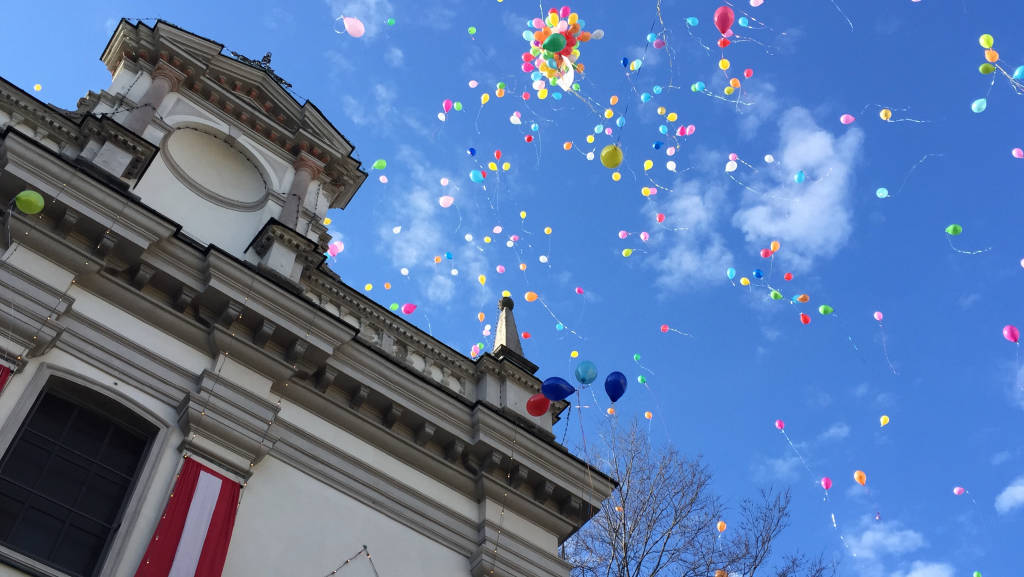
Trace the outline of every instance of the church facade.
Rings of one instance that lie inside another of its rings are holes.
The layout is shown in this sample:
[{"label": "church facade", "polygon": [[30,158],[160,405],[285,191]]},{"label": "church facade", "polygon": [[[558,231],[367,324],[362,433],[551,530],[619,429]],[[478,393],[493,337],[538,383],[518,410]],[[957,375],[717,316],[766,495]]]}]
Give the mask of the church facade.
[{"label": "church facade", "polygon": [[[566,577],[570,567],[558,557],[558,546],[594,515],[615,484],[559,445],[551,431],[565,402],[536,418],[526,415],[525,401],[540,390],[536,367],[523,356],[514,324],[511,299],[501,301],[496,350],[472,361],[348,286],[324,263],[329,236],[322,222],[329,208],[345,208],[366,177],[349,143],[312,103],[295,101],[268,62],[224,54],[223,45],[160,21],[151,26],[121,20],[101,58],[113,76],[110,87],[80,99],[77,111],[55,109],[0,78],[0,261],[0,576],[420,576]],[[12,199],[23,190],[39,191],[46,206],[35,215],[20,211]]]}]

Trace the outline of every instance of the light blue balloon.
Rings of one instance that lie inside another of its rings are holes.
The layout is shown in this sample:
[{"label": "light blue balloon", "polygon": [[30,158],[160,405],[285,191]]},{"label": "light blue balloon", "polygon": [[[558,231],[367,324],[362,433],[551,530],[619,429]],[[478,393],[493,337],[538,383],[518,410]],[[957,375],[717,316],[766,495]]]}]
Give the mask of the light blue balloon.
[{"label": "light blue balloon", "polygon": [[585,20],[581,19],[578,19],[578,22],[580,29],[584,29],[586,25],[586,24]]},{"label": "light blue balloon", "polygon": [[702,92],[706,89],[706,85],[703,81],[698,81],[695,85],[697,89],[698,92]]},{"label": "light blue balloon", "polygon": [[637,60],[632,61],[631,66],[632,70],[639,70],[642,66],[643,62],[639,59],[635,59]]},{"label": "light blue balloon", "polygon": [[559,322],[555,325],[556,330],[559,331],[563,331],[565,327],[563,323]]},{"label": "light blue balloon", "polygon": [[668,127],[665,125],[660,125],[658,129],[660,133],[664,135],[668,133]]},{"label": "light blue balloon", "polygon": [[531,75],[531,80],[535,81],[539,80],[543,77],[542,76],[541,72],[537,71],[534,71]]},{"label": "light blue balloon", "polygon": [[563,96],[563,94],[559,92],[556,92],[551,95],[554,100],[561,100]]},{"label": "light blue balloon", "polygon": [[650,102],[653,96],[649,93],[645,92],[641,94],[641,101],[645,103]]},{"label": "light blue balloon", "polygon": [[603,132],[605,127],[601,124],[596,124],[594,128],[594,132],[595,134],[599,134]]},{"label": "light blue balloon", "polygon": [[484,177],[480,170],[474,170],[470,172],[470,180],[475,183],[483,183]]},{"label": "light blue balloon", "polygon": [[738,24],[742,27],[749,27],[749,19],[746,17],[740,17],[738,20]]},{"label": "light blue balloon", "polygon": [[889,196],[889,192],[887,188],[881,187],[876,190],[876,196],[880,199],[888,198]]},{"label": "light blue balloon", "polygon": [[616,120],[616,123],[617,127],[621,128],[625,126],[626,121],[624,117],[620,115]]},{"label": "light blue balloon", "polygon": [[526,41],[530,42],[534,41],[533,32],[529,30],[525,30],[522,34],[522,36]]},{"label": "light blue balloon", "polygon": [[806,175],[804,171],[800,169],[794,176],[794,181],[799,184],[799,183],[803,183],[806,179]]},{"label": "light blue balloon", "polygon": [[730,266],[727,270],[727,275],[730,280],[734,279],[736,275],[737,272],[735,268],[731,267]]},{"label": "light blue balloon", "polygon": [[653,43],[657,38],[657,34],[653,33],[649,33],[646,38],[648,43]]},{"label": "light blue balloon", "polygon": [[699,25],[699,19],[696,17],[691,16],[686,19],[686,21],[687,25],[691,27],[695,27]]},{"label": "light blue balloon", "polygon": [[592,383],[596,380],[598,373],[596,365],[590,361],[583,361],[575,368],[575,378],[582,384],[587,385]]},{"label": "light blue balloon", "polygon": [[657,95],[660,95],[663,91],[663,87],[659,85],[654,85],[652,88],[653,93]]},{"label": "light blue balloon", "polygon": [[537,123],[532,123],[531,126],[531,131],[535,131],[533,132],[539,131],[539,124]]},{"label": "light blue balloon", "polygon": [[1015,69],[1013,76],[1013,79],[1018,80],[1024,80],[1024,65],[1022,65]]},{"label": "light blue balloon", "polygon": [[987,108],[987,99],[981,98],[974,101],[971,105],[971,110],[975,113],[980,113],[984,112]]}]

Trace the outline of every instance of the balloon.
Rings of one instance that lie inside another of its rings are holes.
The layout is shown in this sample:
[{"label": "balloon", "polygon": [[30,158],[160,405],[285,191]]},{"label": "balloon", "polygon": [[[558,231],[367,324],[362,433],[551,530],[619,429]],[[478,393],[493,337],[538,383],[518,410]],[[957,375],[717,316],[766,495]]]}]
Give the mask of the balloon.
[{"label": "balloon", "polygon": [[750,280],[746,277],[741,277],[740,282],[741,286],[749,286],[750,284]]},{"label": "balloon", "polygon": [[787,281],[791,281],[793,278],[793,274],[790,272],[786,272],[788,273],[785,273],[783,278]]},{"label": "balloon", "polygon": [[650,411],[645,411],[644,414],[645,419],[650,420],[653,418],[653,413]]},{"label": "balloon", "polygon": [[615,371],[606,376],[605,387],[606,393],[613,403],[617,401],[625,394],[628,384],[626,377],[621,372]]},{"label": "balloon", "polygon": [[845,125],[849,125],[853,123],[855,121],[855,117],[849,114],[843,114],[840,118],[840,122]]},{"label": "balloon", "polygon": [[987,98],[981,98],[972,102],[971,106],[971,110],[975,113],[981,113],[985,111],[987,107]]},{"label": "balloon", "polygon": [[485,177],[483,171],[478,170],[471,171],[469,176],[471,181],[475,183],[482,183]]},{"label": "balloon", "polygon": [[574,292],[578,295],[583,295],[584,293],[584,289],[581,287],[576,287],[574,290]]},{"label": "balloon", "polygon": [[854,480],[859,484],[863,486],[866,484],[866,473],[860,470],[856,470],[854,474]]},{"label": "balloon", "polygon": [[724,71],[729,69],[731,67],[731,63],[728,59],[722,58],[719,62],[719,68]]},{"label": "balloon", "polygon": [[633,254],[633,250],[629,248],[626,248],[621,251],[622,256],[627,258],[631,256]]},{"label": "balloon", "polygon": [[823,304],[819,306],[819,313],[824,316],[824,315],[828,315],[833,314],[834,310],[831,306]]},{"label": "balloon", "polygon": [[979,66],[979,72],[983,75],[987,75],[991,74],[995,72],[996,68],[993,64],[985,62]]},{"label": "balloon", "polygon": [[565,399],[575,391],[575,388],[563,379],[559,377],[551,377],[543,381],[541,391],[544,397],[552,401],[560,401]]},{"label": "balloon", "polygon": [[545,51],[555,53],[562,51],[565,47],[567,42],[566,37],[560,33],[552,33],[543,43],[542,47]]},{"label": "balloon", "polygon": [[832,485],[832,480],[828,477],[823,477],[820,482],[821,485],[823,489],[827,491],[831,489]]},{"label": "balloon", "polygon": [[885,427],[890,421],[890,419],[888,415],[882,415],[879,420],[880,421],[880,425],[881,427]]},{"label": "balloon", "polygon": [[962,226],[957,224],[951,224],[945,228],[945,232],[949,235],[954,236],[958,236],[962,234],[963,230]]},{"label": "balloon", "polygon": [[41,84],[38,84],[38,83],[33,86],[33,90],[38,92],[42,90],[42,88]]},{"label": "balloon", "polygon": [[372,169],[377,170],[384,170],[387,166],[386,160],[382,159],[376,159],[372,165]]},{"label": "balloon", "polygon": [[735,278],[736,274],[736,269],[730,266],[727,270],[727,277],[731,280]]},{"label": "balloon", "polygon": [[752,69],[748,68],[749,69],[745,69],[743,73],[744,77],[749,79],[750,78],[754,75],[754,71]]},{"label": "balloon", "polygon": [[805,325],[809,325],[811,321],[811,317],[808,315],[804,313],[800,313],[799,318],[801,323]]},{"label": "balloon", "polygon": [[406,303],[401,306],[401,312],[406,315],[412,314],[416,310],[417,306],[416,304]]},{"label": "balloon", "polygon": [[444,208],[447,208],[453,205],[454,197],[447,195],[439,197],[439,205]]},{"label": "balloon", "polygon": [[877,198],[881,199],[888,198],[889,196],[889,192],[887,188],[881,187],[876,190],[876,194]]},{"label": "balloon", "polygon": [[996,63],[999,59],[999,55],[997,51],[989,49],[985,51],[985,57],[986,61],[990,63]]},{"label": "balloon", "polygon": [[342,17],[344,26],[347,33],[354,38],[361,38],[365,33],[365,26],[359,19],[352,17]]},{"label": "balloon", "polygon": [[974,571],[972,577],[982,577],[982,573],[979,571]]},{"label": "balloon", "polygon": [[36,191],[32,190],[25,190],[18,193],[14,199],[16,208],[23,213],[29,215],[37,214],[42,211],[45,205],[44,197]]},{"label": "balloon", "polygon": [[774,300],[781,300],[783,297],[782,293],[776,290],[772,290],[770,294],[771,298]]},{"label": "balloon", "polygon": [[597,367],[593,362],[584,360],[578,365],[574,371],[577,381],[584,385],[588,385],[592,383],[596,380],[598,373]]},{"label": "balloon", "polygon": [[1012,325],[1007,325],[1003,327],[1002,333],[1005,339],[1013,343],[1019,343],[1020,333],[1018,328]]},{"label": "balloon", "polygon": [[488,103],[490,99],[490,97],[489,93],[483,93],[480,98],[481,104],[482,106]]},{"label": "balloon", "polygon": [[764,275],[763,271],[760,269],[754,269],[753,274],[754,277],[758,279],[762,278]]},{"label": "balloon", "polygon": [[539,417],[547,413],[550,408],[551,401],[541,393],[536,393],[527,400],[526,407],[528,414],[535,417]]},{"label": "balloon", "polygon": [[1024,80],[1024,65],[1017,67],[1014,72],[1013,77],[1014,80]]},{"label": "balloon", "polygon": [[725,6],[721,6],[714,12],[714,24],[721,34],[725,35],[734,23],[735,15],[731,7]]},{"label": "balloon", "polygon": [[779,419],[777,419],[774,423],[775,428],[781,431],[783,431],[785,427],[785,424],[783,420]]},{"label": "balloon", "polygon": [[800,169],[794,176],[794,181],[799,184],[799,183],[803,183],[806,179],[806,175],[804,171]]},{"label": "balloon", "polygon": [[442,106],[444,112],[446,113],[450,112],[453,106],[453,101],[449,99],[447,99],[443,101]]},{"label": "balloon", "polygon": [[875,311],[873,315],[874,319],[879,322],[881,322],[882,321],[884,317],[882,312],[880,311]]},{"label": "balloon", "polygon": [[770,248],[773,253],[778,251],[781,247],[781,245],[779,241],[771,241],[770,246]]},{"label": "balloon", "polygon": [[478,29],[474,26],[469,26],[467,30],[468,34],[472,36],[476,34]]},{"label": "balloon", "polygon": [[960,486],[956,486],[953,490],[954,495],[960,496],[966,493],[966,489]]},{"label": "balloon", "polygon": [[879,116],[882,120],[887,121],[891,120],[892,115],[892,111],[888,108],[884,108],[879,112]]},{"label": "balloon", "polygon": [[691,27],[694,27],[699,25],[699,19],[696,17],[691,16],[691,17],[686,18],[686,24]]},{"label": "balloon", "polygon": [[717,569],[714,574],[714,577],[729,577],[728,572],[724,570],[721,569]]},{"label": "balloon", "polygon": [[801,303],[805,303],[809,302],[809,295],[805,294],[802,294],[798,296],[797,295],[796,300]]},{"label": "balloon", "polygon": [[344,250],[344,244],[340,241],[334,241],[329,244],[327,253],[328,252],[332,258],[336,256]]},{"label": "balloon", "polygon": [[723,521],[721,520],[717,522],[716,526],[717,532],[721,533],[725,531],[727,527],[727,524]]},{"label": "balloon", "polygon": [[532,302],[536,301],[539,297],[538,294],[532,291],[529,291],[524,294],[524,299],[528,302]]},{"label": "balloon", "polygon": [[749,18],[745,17],[740,17],[737,21],[740,26],[743,27],[749,27]]},{"label": "balloon", "polygon": [[617,167],[621,164],[623,157],[622,150],[616,145],[608,145],[603,148],[600,154],[600,158],[601,162],[606,168],[613,169]]},{"label": "balloon", "polygon": [[991,49],[994,44],[994,39],[991,35],[986,33],[981,35],[979,39],[979,43],[983,48],[987,49]]},{"label": "balloon", "polygon": [[771,249],[765,248],[767,249],[762,249],[760,252],[760,256],[763,258],[768,258],[772,257],[773,253]]},{"label": "balloon", "polygon": [[668,324],[662,324],[659,329],[662,334],[669,332],[670,328]]},{"label": "balloon", "polygon": [[1012,149],[1011,154],[1013,158],[1020,159],[1024,159],[1024,149],[1017,147],[1019,148],[1016,148]]}]

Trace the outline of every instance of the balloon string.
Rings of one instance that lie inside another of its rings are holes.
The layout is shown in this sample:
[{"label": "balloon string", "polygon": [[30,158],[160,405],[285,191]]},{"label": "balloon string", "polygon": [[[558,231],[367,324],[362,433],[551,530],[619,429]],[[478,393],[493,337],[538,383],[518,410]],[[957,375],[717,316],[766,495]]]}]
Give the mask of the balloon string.
[{"label": "balloon string", "polygon": [[850,19],[843,11],[836,2],[835,0],[830,0],[833,5],[843,18],[845,19],[849,26],[851,31],[855,30],[854,29],[854,25]]},{"label": "balloon string", "polygon": [[882,345],[884,357],[888,365],[894,376],[898,376],[898,373],[891,361],[887,349],[887,335],[882,321],[879,321],[879,325],[881,333],[882,339]]},{"label": "balloon string", "polygon": [[962,250],[958,248],[953,244],[951,236],[947,234],[946,236],[949,245],[953,251],[959,254],[968,255],[973,255],[982,254],[990,251],[993,248],[991,247],[984,249],[972,251],[968,251]]}]

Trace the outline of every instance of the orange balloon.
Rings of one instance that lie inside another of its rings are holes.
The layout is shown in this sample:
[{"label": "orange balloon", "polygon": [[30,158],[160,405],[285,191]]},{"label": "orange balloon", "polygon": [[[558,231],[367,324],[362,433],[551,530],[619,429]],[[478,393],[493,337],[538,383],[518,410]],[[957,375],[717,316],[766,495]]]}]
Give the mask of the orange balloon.
[{"label": "orange balloon", "polygon": [[802,294],[797,297],[798,302],[805,303],[809,301],[809,295],[806,294]]},{"label": "orange balloon", "polygon": [[733,88],[739,88],[741,85],[740,80],[737,78],[732,78],[729,83]]},{"label": "orange balloon", "polygon": [[721,521],[718,521],[716,526],[719,533],[723,532],[725,531],[727,526],[725,522],[720,520]]},{"label": "orange balloon", "polygon": [[645,419],[650,420],[653,418],[653,413],[650,411],[646,411],[644,414]]},{"label": "orange balloon", "polygon": [[525,293],[524,298],[527,302],[533,302],[537,300],[539,298],[537,293],[536,293],[532,291],[529,291]]},{"label": "orange balloon", "polygon": [[391,288],[391,284],[388,282],[387,281],[384,285],[385,290],[390,290]]},{"label": "orange balloon", "polygon": [[715,577],[728,577],[728,573],[725,570],[719,569],[715,571]]},{"label": "orange balloon", "polygon": [[854,474],[854,478],[856,482],[863,486],[866,484],[866,473],[860,470],[856,470]]},{"label": "orange balloon", "polygon": [[441,257],[439,256],[435,256],[434,259],[433,258],[435,264],[439,264],[441,261]]},{"label": "orange balloon", "polygon": [[527,267],[526,263],[521,263],[519,264],[519,268],[521,271],[525,271],[527,268]]},{"label": "orange balloon", "polygon": [[611,96],[609,101],[612,106],[616,105],[618,103],[619,99],[617,95],[612,95],[614,96]]},{"label": "orange balloon", "polygon": [[578,23],[574,23],[569,27],[568,31],[570,35],[575,37],[579,34],[580,28],[580,27]]},{"label": "orange balloon", "polygon": [[539,42],[543,41],[544,37],[541,30],[538,30],[534,32],[534,40]]},{"label": "orange balloon", "polygon": [[504,97],[506,92],[505,89],[500,88],[496,90],[496,95],[499,99]]},{"label": "orange balloon", "polygon": [[483,322],[485,319],[486,318],[484,313],[483,312],[479,312],[477,316],[479,322]]},{"label": "orange balloon", "polygon": [[613,415],[615,414],[615,410],[614,407],[609,407],[606,411],[608,415]]},{"label": "orange balloon", "polygon": [[585,31],[581,33],[580,33],[577,39],[581,42],[588,42],[591,38],[591,34],[589,31]]},{"label": "orange balloon", "polygon": [[985,50],[985,59],[990,63],[996,63],[999,59],[999,55],[997,51],[991,49]]},{"label": "orange balloon", "polygon": [[781,245],[778,241],[773,241],[770,243],[770,247],[772,251],[772,252],[776,252],[780,249]]},{"label": "orange balloon", "polygon": [[567,151],[571,150],[574,144],[570,141],[566,141],[563,145],[563,149]]}]

